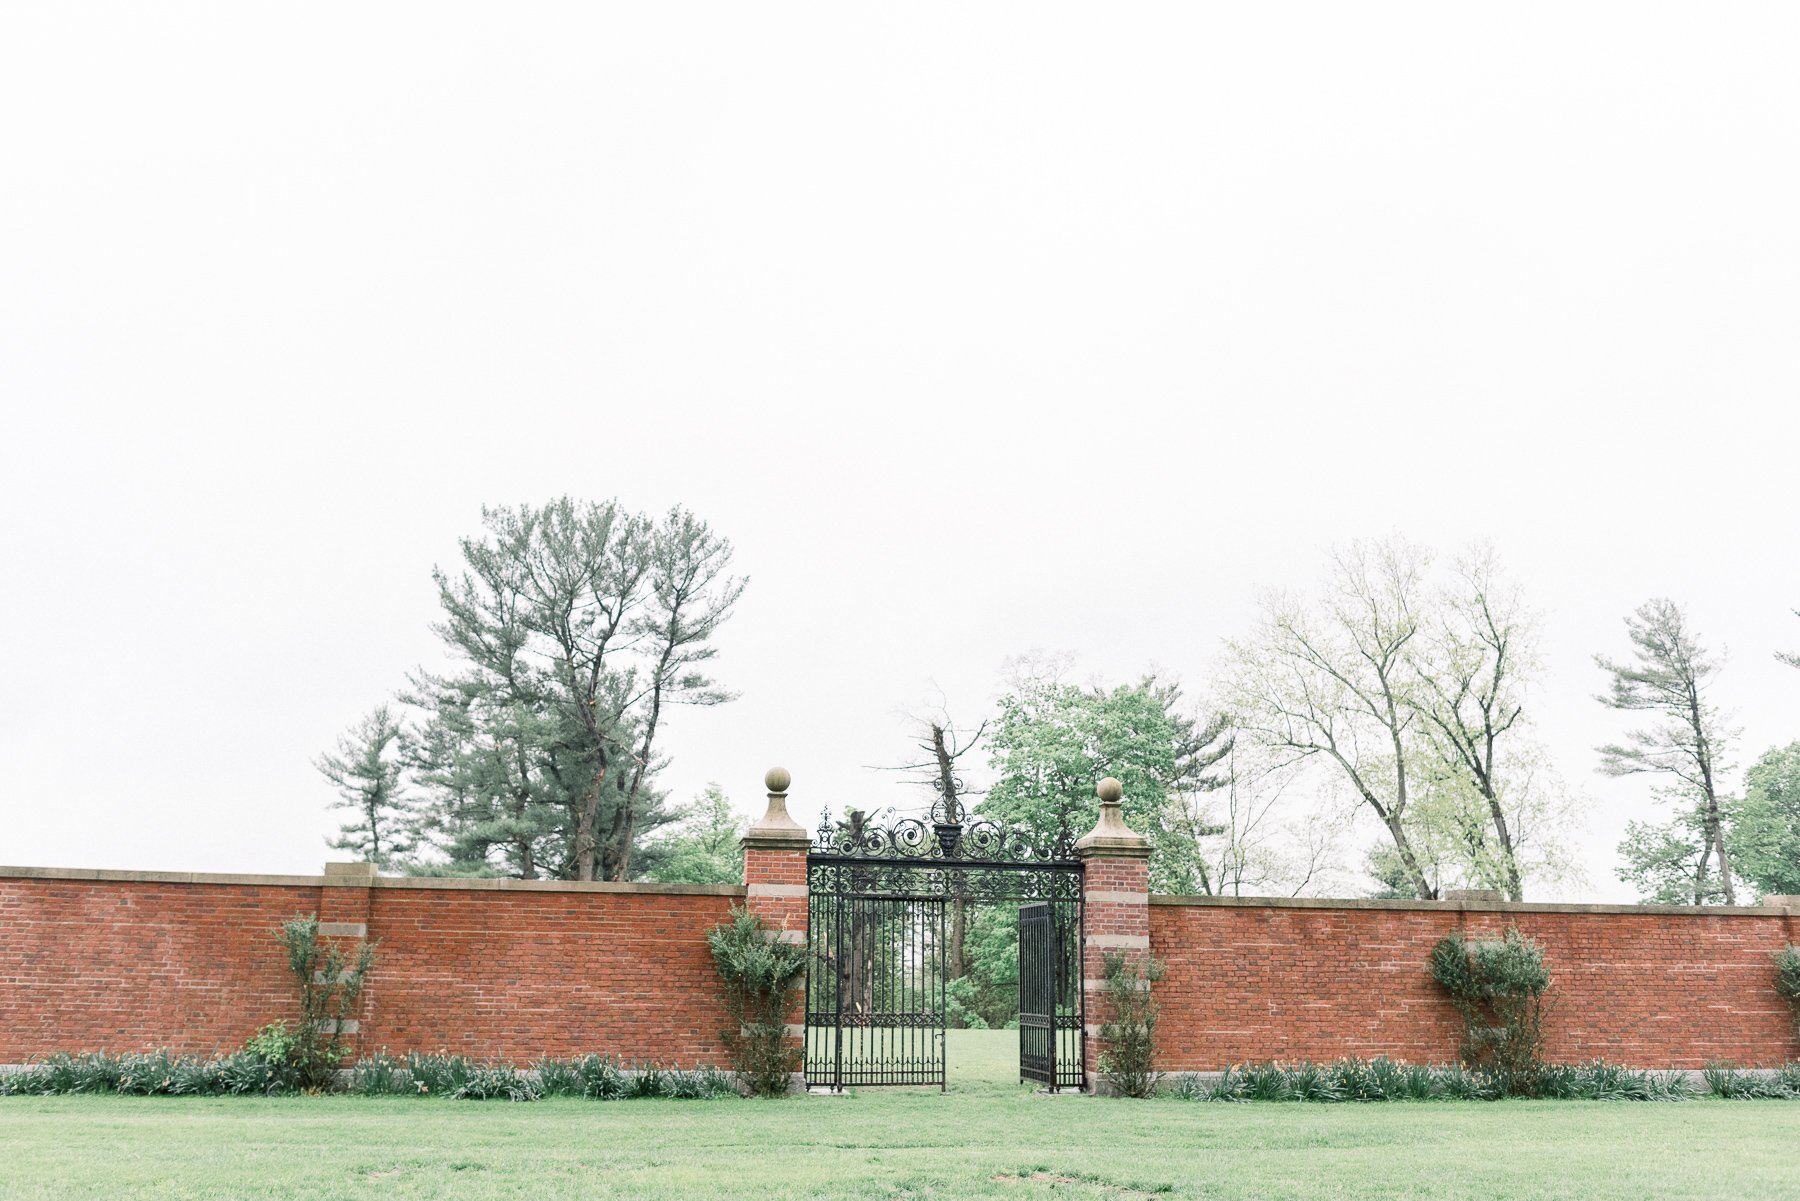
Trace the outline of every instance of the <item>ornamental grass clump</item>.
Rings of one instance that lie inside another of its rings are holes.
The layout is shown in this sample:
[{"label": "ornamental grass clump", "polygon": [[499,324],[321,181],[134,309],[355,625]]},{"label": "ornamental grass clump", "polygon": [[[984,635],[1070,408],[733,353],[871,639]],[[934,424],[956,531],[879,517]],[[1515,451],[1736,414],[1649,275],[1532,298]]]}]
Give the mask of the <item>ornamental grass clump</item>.
[{"label": "ornamental grass clump", "polygon": [[786,1094],[792,1073],[800,1067],[800,1049],[788,1038],[786,1025],[796,986],[806,966],[806,948],[777,939],[776,932],[744,908],[733,908],[730,920],[707,931],[708,943],[718,972],[724,983],[723,996],[734,1026],[723,1034],[739,1083],[752,1095],[765,1097]]},{"label": "ornamental grass clump", "polygon": [[531,1102],[539,1100],[543,1095],[541,1087],[534,1073],[524,1072],[506,1065],[481,1065],[470,1068],[458,1084],[448,1095],[454,1100],[490,1100],[499,1099],[515,1102]]},{"label": "ornamental grass clump", "polygon": [[[1179,1099],[1203,1101],[1297,1101],[1324,1102],[1493,1101],[1508,1095],[1504,1082],[1491,1072],[1457,1065],[1424,1065],[1377,1057],[1369,1060],[1346,1058],[1326,1065],[1266,1063],[1232,1065],[1210,1082],[1194,1075],[1184,1078],[1170,1092]],[[1536,1095],[1556,1100],[1680,1101],[1697,1095],[1683,1072],[1644,1072],[1595,1061],[1585,1064],[1545,1066],[1540,1073]],[[1730,1075],[1730,1069],[1714,1069],[1720,1080],[1712,1085],[1719,1095],[1785,1096],[1771,1080],[1792,1080],[1795,1095],[1800,1095],[1800,1065],[1795,1065],[1787,1075]]]},{"label": "ornamental grass clump", "polygon": [[1800,1064],[1792,1064],[1773,1072],[1746,1071],[1729,1064],[1713,1063],[1706,1066],[1703,1075],[1709,1092],[1716,1097],[1728,1100],[1753,1099],[1800,1099]]},{"label": "ornamental grass clump", "polygon": [[1434,947],[1430,961],[1431,974],[1448,995],[1462,1019],[1464,1031],[1458,1056],[1466,1066],[1485,1070],[1497,1078],[1510,1095],[1532,1095],[1543,1070],[1544,1029],[1548,1011],[1545,995],[1550,983],[1541,946],[1510,926],[1501,939],[1466,941],[1458,931],[1447,936]]},{"label": "ornamental grass clump", "polygon": [[1103,955],[1103,974],[1110,1019],[1101,1025],[1100,1036],[1106,1047],[1099,1057],[1099,1069],[1110,1090],[1118,1096],[1141,1098],[1154,1094],[1160,1075],[1154,1068],[1155,1028],[1160,1014],[1151,987],[1164,976],[1165,964],[1153,959],[1139,960],[1115,951]]}]

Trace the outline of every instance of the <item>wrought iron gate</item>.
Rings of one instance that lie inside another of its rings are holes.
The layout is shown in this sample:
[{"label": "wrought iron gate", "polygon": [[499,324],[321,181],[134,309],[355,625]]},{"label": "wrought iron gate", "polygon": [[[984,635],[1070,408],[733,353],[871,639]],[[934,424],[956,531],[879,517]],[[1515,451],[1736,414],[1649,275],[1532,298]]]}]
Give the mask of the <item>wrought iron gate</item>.
[{"label": "wrought iron gate", "polygon": [[1079,964],[1078,914],[1069,914],[1067,904],[1040,902],[1023,905],[1019,912],[1019,1055],[1021,1079],[1039,1082],[1052,1089],[1083,1086],[1083,1072]]},{"label": "wrought iron gate", "polygon": [[[809,937],[804,1068],[809,1085],[840,1089],[852,1085],[946,1084],[947,910],[973,903],[1036,902],[1025,909],[1043,915],[1028,949],[1022,910],[1020,947],[1021,1077],[1054,1088],[1082,1087],[1080,971],[1082,876],[1066,830],[1048,840],[986,819],[965,823],[940,802],[929,819],[883,815],[880,821],[853,809],[838,823],[825,813],[808,859]],[[1034,1016],[1031,1034],[1024,1026],[1028,1007]]]},{"label": "wrought iron gate", "polygon": [[835,1086],[886,1084],[945,1085],[945,899],[941,897],[897,896],[839,893],[814,898],[810,905],[811,951],[807,986],[806,1063],[809,1080],[828,1079]]}]

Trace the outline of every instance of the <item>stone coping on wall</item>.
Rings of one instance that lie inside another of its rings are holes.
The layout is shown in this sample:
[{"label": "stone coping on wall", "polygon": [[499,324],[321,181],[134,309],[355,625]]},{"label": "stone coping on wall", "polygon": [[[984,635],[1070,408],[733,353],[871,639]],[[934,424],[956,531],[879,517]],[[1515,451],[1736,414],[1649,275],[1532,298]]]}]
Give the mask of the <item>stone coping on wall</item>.
[{"label": "stone coping on wall", "polygon": [[1566,913],[1638,915],[1647,916],[1674,914],[1717,916],[1787,916],[1800,911],[1800,900],[1783,898],[1783,904],[1756,906],[1704,906],[1653,904],[1598,904],[1546,902],[1515,902],[1456,898],[1432,901],[1410,900],[1152,895],[1148,898],[1150,905],[1266,909],[1399,910],[1439,912]]},{"label": "stone coping on wall", "polygon": [[[534,880],[488,877],[377,877],[367,882],[370,887],[388,889],[427,889],[603,893],[743,897],[746,891],[743,885],[702,885]],[[343,886],[344,880],[339,877],[220,873],[135,871],[123,870],[0,866],[0,879],[15,878],[44,880],[306,887]]]}]

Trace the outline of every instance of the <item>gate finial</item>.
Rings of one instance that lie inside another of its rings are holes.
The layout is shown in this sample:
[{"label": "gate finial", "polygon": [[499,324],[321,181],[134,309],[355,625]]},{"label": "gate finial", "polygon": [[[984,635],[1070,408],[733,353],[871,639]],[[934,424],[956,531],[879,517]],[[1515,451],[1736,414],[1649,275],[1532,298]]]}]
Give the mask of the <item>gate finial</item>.
[{"label": "gate finial", "polygon": [[1127,827],[1122,816],[1123,786],[1116,778],[1106,777],[1097,784],[1096,792],[1101,802],[1099,818],[1095,827],[1075,844],[1076,854],[1083,859],[1096,857],[1119,858],[1148,858],[1151,851],[1149,840]]},{"label": "gate finial", "polygon": [[773,767],[765,774],[765,785],[768,791],[766,812],[761,819],[747,830],[740,841],[747,848],[774,849],[805,848],[810,842],[810,836],[787,812],[787,790],[791,783],[791,775],[785,768]]}]

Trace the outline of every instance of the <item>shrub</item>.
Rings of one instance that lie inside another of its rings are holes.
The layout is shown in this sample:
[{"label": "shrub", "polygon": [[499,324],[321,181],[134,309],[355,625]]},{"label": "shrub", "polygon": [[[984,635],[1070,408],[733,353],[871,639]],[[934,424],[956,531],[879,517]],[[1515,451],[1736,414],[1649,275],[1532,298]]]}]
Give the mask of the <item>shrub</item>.
[{"label": "shrub", "polygon": [[1464,1033],[1459,1055],[1465,1066],[1484,1068],[1494,1074],[1510,1094],[1534,1093],[1543,1064],[1542,1055],[1547,1008],[1544,996],[1550,983],[1541,946],[1510,926],[1502,939],[1466,942],[1460,933],[1451,933],[1434,947],[1430,962],[1433,977],[1449,996],[1463,1021]]},{"label": "shrub", "polygon": [[1787,1003],[1795,1021],[1797,1037],[1800,1037],[1800,946],[1789,944],[1775,954],[1776,978],[1776,990]]},{"label": "shrub", "polygon": [[239,1053],[247,1061],[243,1069],[249,1072],[251,1064],[261,1064],[264,1070],[264,1091],[272,1094],[300,1090],[308,1085],[301,1036],[290,1030],[285,1020],[266,1024],[250,1038]]},{"label": "shrub", "polygon": [[319,933],[318,915],[301,915],[288,920],[280,927],[276,938],[284,946],[300,995],[302,1018],[289,1054],[303,1087],[314,1090],[323,1089],[332,1082],[339,1064],[351,1053],[342,1043],[345,1024],[352,1018],[374,959],[374,945],[361,940],[352,956],[335,942],[326,942]]},{"label": "shrub", "polygon": [[1153,959],[1139,960],[1115,951],[1103,955],[1105,992],[1112,1017],[1099,1030],[1106,1047],[1099,1057],[1099,1070],[1113,1092],[1126,1097],[1148,1097],[1154,1092],[1160,1075],[1154,1068],[1154,1040],[1159,1011],[1151,987],[1164,976],[1164,964]]},{"label": "shrub", "polygon": [[730,920],[709,930],[708,941],[717,971],[725,983],[724,998],[735,1027],[723,1035],[739,1081],[754,1096],[774,1096],[786,1093],[792,1073],[799,1067],[799,1049],[787,1038],[786,1023],[796,984],[807,965],[805,947],[776,940],[772,930],[744,908],[733,908]]}]

